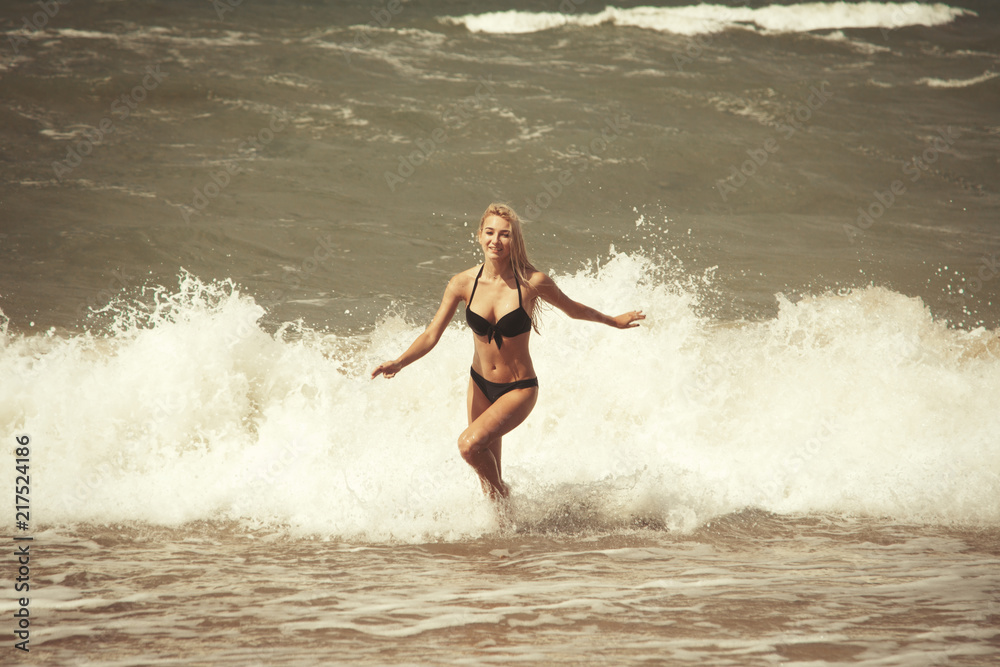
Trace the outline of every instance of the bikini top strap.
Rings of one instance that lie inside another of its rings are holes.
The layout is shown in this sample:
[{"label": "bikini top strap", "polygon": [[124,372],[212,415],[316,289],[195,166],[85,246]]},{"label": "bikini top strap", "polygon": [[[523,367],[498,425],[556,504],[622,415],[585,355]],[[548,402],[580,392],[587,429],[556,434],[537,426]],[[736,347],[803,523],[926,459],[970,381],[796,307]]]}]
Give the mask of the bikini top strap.
[{"label": "bikini top strap", "polygon": [[473,289],[467,304],[467,308],[471,307],[471,303],[474,297],[475,292],[478,285],[478,281],[482,274],[485,267],[485,263],[484,263],[477,275],[475,280]]},{"label": "bikini top strap", "polygon": [[516,271],[514,271],[514,275],[515,281],[517,288],[519,300],[519,307],[523,308],[521,292],[520,285],[518,280]]}]

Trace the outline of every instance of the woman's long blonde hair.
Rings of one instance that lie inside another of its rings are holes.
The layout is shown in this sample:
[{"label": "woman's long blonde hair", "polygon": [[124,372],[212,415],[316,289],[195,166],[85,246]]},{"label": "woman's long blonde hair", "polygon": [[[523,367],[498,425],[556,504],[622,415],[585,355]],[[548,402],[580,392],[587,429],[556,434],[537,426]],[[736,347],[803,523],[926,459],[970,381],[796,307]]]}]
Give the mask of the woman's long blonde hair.
[{"label": "woman's long blonde hair", "polygon": [[[521,222],[516,212],[510,207],[501,203],[491,203],[481,217],[478,234],[481,235],[487,217],[497,216],[507,221],[511,227],[511,237],[510,241],[511,253],[511,267],[521,285],[528,285],[527,289],[531,289],[527,279],[531,272],[537,271],[530,261],[528,257],[522,231]],[[533,327],[538,333],[538,321],[537,316],[541,310],[539,300],[536,298],[531,318]]]}]

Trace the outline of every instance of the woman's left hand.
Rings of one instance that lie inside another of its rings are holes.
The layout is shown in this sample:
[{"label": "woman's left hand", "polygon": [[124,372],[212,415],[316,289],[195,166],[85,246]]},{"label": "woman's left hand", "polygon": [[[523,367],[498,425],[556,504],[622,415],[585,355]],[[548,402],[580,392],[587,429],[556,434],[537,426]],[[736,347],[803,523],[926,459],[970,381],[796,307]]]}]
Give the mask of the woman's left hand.
[{"label": "woman's left hand", "polygon": [[641,311],[632,311],[612,318],[615,326],[620,329],[633,328],[639,326],[638,321],[645,319],[645,315]]},{"label": "woman's left hand", "polygon": [[381,374],[388,379],[392,378],[402,369],[402,365],[397,361],[388,361],[379,365],[371,374],[371,380]]}]

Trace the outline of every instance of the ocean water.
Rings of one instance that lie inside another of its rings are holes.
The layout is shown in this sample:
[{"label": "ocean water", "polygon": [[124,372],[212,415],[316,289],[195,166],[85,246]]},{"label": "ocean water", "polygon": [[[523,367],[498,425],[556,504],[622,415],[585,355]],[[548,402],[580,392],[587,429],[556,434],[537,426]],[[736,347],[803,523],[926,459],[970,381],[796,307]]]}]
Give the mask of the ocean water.
[{"label": "ocean water", "polygon": [[[994,665],[1000,657],[1000,302],[1000,178],[1000,10],[992,3],[594,3],[193,1],[8,3],[0,12],[0,435],[9,454],[0,481],[15,496],[19,439],[28,436],[30,518],[22,528],[11,505],[7,533],[30,540],[30,653],[16,649],[17,557],[2,559],[3,658],[49,664],[449,664],[488,663]],[[404,350],[435,313],[447,277],[480,261],[474,233],[481,211],[498,199],[522,213],[530,257],[571,296],[610,314],[643,308],[643,326],[623,333],[547,311],[532,344],[541,395],[530,418],[505,439],[504,475],[513,491],[509,518],[501,522],[458,452],[472,347],[467,326],[456,317],[434,352],[390,381],[367,379],[372,367]]]}]

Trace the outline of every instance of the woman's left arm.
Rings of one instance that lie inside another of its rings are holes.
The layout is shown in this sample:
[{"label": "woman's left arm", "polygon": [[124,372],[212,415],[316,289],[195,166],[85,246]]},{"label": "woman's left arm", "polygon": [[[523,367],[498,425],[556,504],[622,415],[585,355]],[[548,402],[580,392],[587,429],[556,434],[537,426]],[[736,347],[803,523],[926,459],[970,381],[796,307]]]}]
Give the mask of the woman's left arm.
[{"label": "woman's left arm", "polygon": [[563,293],[553,280],[544,274],[535,274],[541,277],[530,281],[541,298],[564,312],[571,318],[597,322],[621,329],[639,327],[638,321],[646,318],[642,311],[632,311],[613,317],[604,314],[590,307],[573,300]]}]

